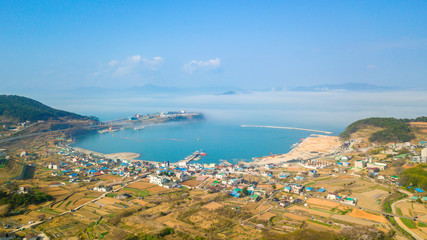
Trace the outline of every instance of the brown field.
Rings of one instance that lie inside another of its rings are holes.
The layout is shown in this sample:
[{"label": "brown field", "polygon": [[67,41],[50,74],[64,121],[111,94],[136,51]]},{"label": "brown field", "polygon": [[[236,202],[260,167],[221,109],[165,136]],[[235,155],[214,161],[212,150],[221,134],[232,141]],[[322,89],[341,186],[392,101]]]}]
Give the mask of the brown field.
[{"label": "brown field", "polygon": [[328,231],[330,227],[323,225],[322,224],[309,221],[306,222],[308,226],[306,226],[310,229],[317,231]]},{"label": "brown field", "polygon": [[382,128],[371,126],[367,126],[366,128],[360,129],[356,132],[351,134],[350,137],[352,139],[358,140],[364,142],[368,142],[368,139],[370,135],[374,133],[381,130],[384,130],[384,128]]},{"label": "brown field", "polygon": [[73,207],[76,207],[88,202],[94,200],[93,198],[82,198],[73,203]]},{"label": "brown field", "polygon": [[213,210],[223,207],[223,205],[219,203],[213,201],[203,206],[203,208],[210,209],[208,210]]},{"label": "brown field", "polygon": [[136,199],[132,199],[134,200],[130,201],[136,204],[138,204],[142,206],[148,205],[149,203],[143,200]]},{"label": "brown field", "polygon": [[270,205],[265,203],[261,203],[256,209],[256,211],[262,211],[267,210],[270,206]]},{"label": "brown field", "polygon": [[181,183],[181,185],[186,186],[192,188],[196,187],[198,185],[204,181],[191,180],[187,180],[189,181],[185,181]]},{"label": "brown field", "polygon": [[267,220],[267,221],[271,218],[276,216],[277,215],[269,212],[266,212],[261,215],[262,216],[257,217],[258,219],[263,220]]},{"label": "brown field", "polygon": [[388,192],[380,189],[374,189],[372,190],[360,193],[353,193],[352,196],[358,199],[358,206],[359,206],[370,209],[379,211],[381,208],[380,204],[376,204],[380,201],[384,199],[388,196],[389,196]]},{"label": "brown field", "polygon": [[169,191],[169,189],[158,186],[155,186],[153,187],[145,189],[150,192],[152,194],[160,193]]},{"label": "brown field", "polygon": [[416,215],[420,217],[420,220],[424,221],[426,221],[421,219],[427,219],[427,211],[426,207],[422,204],[410,201],[405,201],[397,204],[396,203],[396,207],[400,208],[403,215],[406,216],[414,216]]},{"label": "brown field", "polygon": [[121,202],[123,201],[117,199],[108,197],[105,197],[101,199],[96,202],[104,205],[110,205]]},{"label": "brown field", "polygon": [[267,191],[272,190],[273,190],[272,187],[272,185],[268,184],[260,184],[256,187],[263,188],[265,188]]},{"label": "brown field", "polygon": [[330,214],[325,212],[319,211],[312,209],[307,208],[294,205],[295,206],[290,207],[289,210],[297,211],[297,210],[306,212],[310,214],[324,217],[329,217],[332,215]]},{"label": "brown field", "polygon": [[199,232],[195,230],[193,230],[193,226],[189,224],[182,222],[176,219],[180,213],[176,212],[165,216],[157,218],[156,221],[166,225],[169,227],[176,229],[180,231],[187,232],[191,234],[195,234],[195,235],[199,234]]},{"label": "brown field", "polygon": [[136,182],[131,184],[130,184],[126,187],[138,189],[144,189],[152,187],[157,186],[157,185],[151,183],[145,182]]},{"label": "brown field", "polygon": [[306,202],[310,204],[314,204],[318,205],[325,206],[332,208],[335,208],[341,205],[338,203],[327,200],[315,198],[311,198],[306,201]]},{"label": "brown field", "polygon": [[377,222],[386,223],[387,223],[387,221],[385,217],[381,215],[376,215],[356,208],[354,208],[353,211],[352,211],[345,216],[350,216],[358,218],[360,218]]},{"label": "brown field", "polygon": [[283,213],[282,216],[285,217],[295,220],[301,221],[309,219],[309,218],[304,216],[291,213]]},{"label": "brown field", "polygon": [[61,196],[66,195],[70,193],[70,191],[62,189],[63,188],[55,187],[45,187],[47,188],[42,188],[41,191],[52,196],[56,198],[59,196]]},{"label": "brown field", "polygon": [[421,128],[427,128],[427,123],[425,122],[410,122],[410,125],[413,126]]},{"label": "brown field", "polygon": [[122,177],[111,175],[102,175],[98,177],[103,180],[115,180],[116,182],[120,182],[122,181]]},{"label": "brown field", "polygon": [[341,175],[335,178],[347,180],[351,180],[355,177],[351,176],[345,175]]},{"label": "brown field", "polygon": [[367,226],[372,226],[376,223],[366,220],[356,217],[354,217],[346,215],[333,215],[332,218],[335,219],[346,222],[360,225]]}]

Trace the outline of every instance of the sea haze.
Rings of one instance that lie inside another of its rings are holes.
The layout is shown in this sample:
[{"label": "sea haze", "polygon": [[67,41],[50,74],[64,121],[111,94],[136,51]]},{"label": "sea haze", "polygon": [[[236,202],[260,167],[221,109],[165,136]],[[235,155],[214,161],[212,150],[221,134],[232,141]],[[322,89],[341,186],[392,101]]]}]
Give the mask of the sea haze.
[{"label": "sea haze", "polygon": [[[231,161],[239,159],[249,160],[255,157],[288,152],[291,145],[300,139],[309,136],[312,132],[293,130],[258,128],[241,128],[240,125],[264,125],[286,127],[293,127],[329,131],[336,135],[343,131],[347,125],[362,118],[377,117],[414,118],[420,116],[427,116],[427,95],[425,91],[350,92],[344,91],[306,92],[286,91],[271,91],[265,92],[238,93],[231,95],[214,95],[170,96],[118,97],[114,98],[104,97],[91,97],[56,100],[52,99],[44,102],[52,101],[52,106],[86,115],[96,115],[102,120],[108,120],[132,116],[136,113],[148,114],[164,111],[182,110],[200,112],[205,115],[206,120],[202,122],[178,123],[149,126],[140,131],[128,130],[111,134],[96,134],[77,139],[76,146],[104,153],[125,152],[133,152],[140,153],[145,160],[161,161],[168,160],[173,162],[182,159],[193,152],[202,148],[209,155],[200,162],[216,162],[220,159],[226,159]],[[178,139],[184,141],[169,140]]]}]

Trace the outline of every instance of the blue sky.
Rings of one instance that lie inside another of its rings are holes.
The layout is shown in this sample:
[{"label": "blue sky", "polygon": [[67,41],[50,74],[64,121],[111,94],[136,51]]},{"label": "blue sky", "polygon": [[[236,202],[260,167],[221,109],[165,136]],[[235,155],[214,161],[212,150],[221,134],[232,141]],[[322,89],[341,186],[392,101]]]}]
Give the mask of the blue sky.
[{"label": "blue sky", "polygon": [[216,87],[254,89],[270,89],[274,87],[288,87],[359,82],[406,88],[425,88],[427,80],[427,1],[75,1],[5,1],[0,1],[0,92],[18,94],[30,91],[73,89],[83,87],[124,88],[149,84],[172,87]]}]

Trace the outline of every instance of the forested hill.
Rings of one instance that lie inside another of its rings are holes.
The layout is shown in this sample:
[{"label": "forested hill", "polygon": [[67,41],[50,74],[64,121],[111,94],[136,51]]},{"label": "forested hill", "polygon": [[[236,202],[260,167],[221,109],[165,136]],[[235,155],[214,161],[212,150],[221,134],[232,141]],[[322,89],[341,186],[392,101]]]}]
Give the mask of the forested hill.
[{"label": "forested hill", "polygon": [[427,117],[419,117],[415,119],[407,119],[385,118],[370,118],[359,120],[349,125],[346,129],[340,136],[345,139],[349,139],[351,134],[370,126],[382,128],[382,130],[377,131],[371,134],[369,138],[369,142],[406,142],[415,139],[415,136],[409,122],[427,122]]},{"label": "forested hill", "polygon": [[55,119],[65,118],[70,119],[86,119],[88,118],[77,114],[59,110],[54,109],[39,102],[35,100],[29,98],[13,95],[0,95],[0,117],[7,118],[11,120],[24,121],[33,121]]}]

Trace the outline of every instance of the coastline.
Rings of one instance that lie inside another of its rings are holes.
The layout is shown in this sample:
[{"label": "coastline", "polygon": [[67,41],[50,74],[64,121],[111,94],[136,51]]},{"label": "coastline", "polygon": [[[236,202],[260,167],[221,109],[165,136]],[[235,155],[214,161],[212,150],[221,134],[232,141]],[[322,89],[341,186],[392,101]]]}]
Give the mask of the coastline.
[{"label": "coastline", "polygon": [[337,136],[332,136],[320,135],[316,134],[309,137],[305,139],[294,148],[287,153],[271,156],[267,156],[256,158],[250,164],[278,164],[284,162],[288,162],[294,160],[304,160],[319,157],[321,157],[338,152],[342,144],[341,139]]},{"label": "coastline", "polygon": [[96,152],[91,150],[85,149],[78,147],[72,147],[74,150],[75,151],[86,154],[92,154],[97,156],[106,158],[111,159],[119,159],[127,161],[142,161],[152,163],[157,163],[154,161],[145,160],[141,159],[138,159],[141,155],[137,153],[129,152],[123,152],[107,154]]}]

